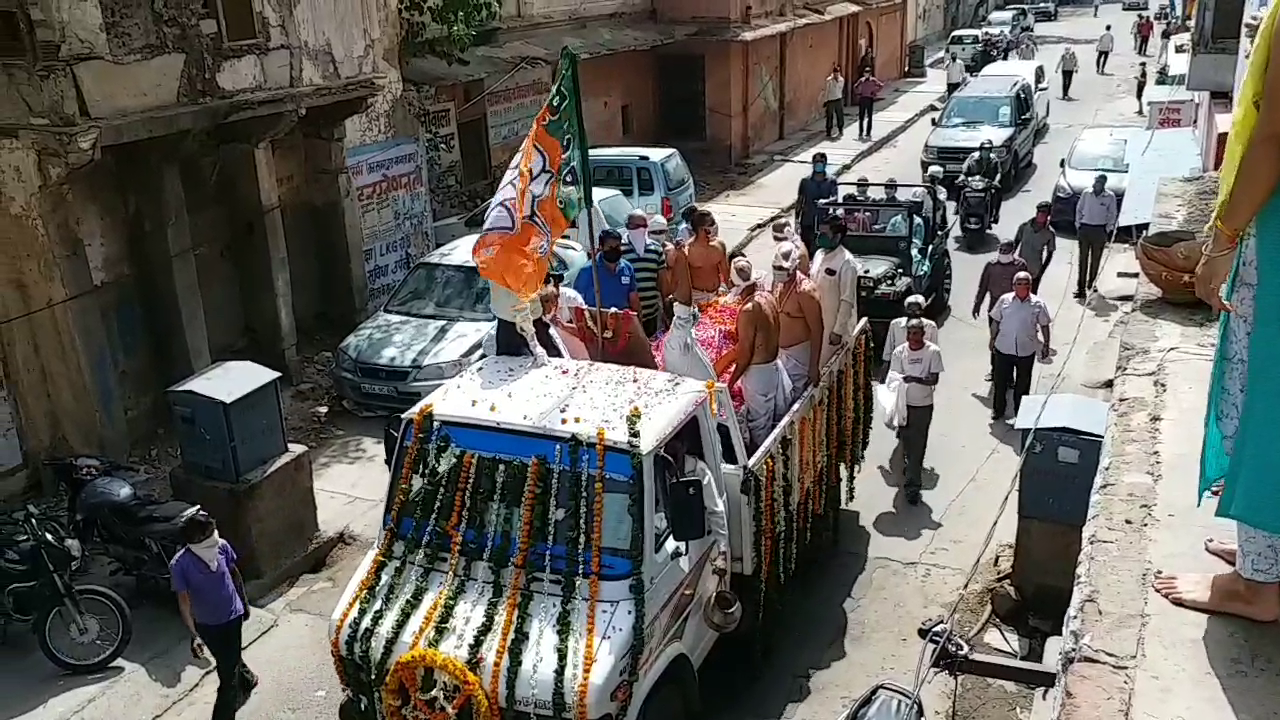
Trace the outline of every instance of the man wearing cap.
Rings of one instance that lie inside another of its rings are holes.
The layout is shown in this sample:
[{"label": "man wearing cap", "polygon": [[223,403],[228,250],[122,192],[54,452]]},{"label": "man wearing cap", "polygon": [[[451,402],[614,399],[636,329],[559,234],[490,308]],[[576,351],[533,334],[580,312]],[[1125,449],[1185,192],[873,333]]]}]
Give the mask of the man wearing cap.
[{"label": "man wearing cap", "polygon": [[[1017,273],[1028,271],[1026,262],[1015,255],[1015,245],[1013,240],[1006,239],[1000,241],[996,257],[988,261],[981,273],[971,315],[974,320],[978,319],[983,301],[987,299],[987,312],[990,313],[1002,296],[1011,291],[1014,277]],[[991,367],[985,379],[992,380],[995,371],[996,358],[993,351],[991,358]]]},{"label": "man wearing cap", "polygon": [[659,276],[665,265],[665,250],[662,243],[651,238],[649,232],[650,217],[642,210],[634,209],[627,217],[627,242],[623,243],[623,260],[631,265],[634,273],[635,289],[640,301],[640,317],[641,325],[647,337],[652,338],[664,327],[663,297]]},{"label": "man wearing cap", "polygon": [[1015,253],[1025,262],[1027,270],[1032,275],[1032,292],[1038,294],[1041,281],[1056,251],[1056,235],[1049,223],[1051,203],[1047,201],[1042,201],[1037,204],[1035,215],[1020,226],[1014,236]]},{"label": "man wearing cap", "polygon": [[1030,273],[1022,271],[1013,276],[1013,290],[1003,294],[990,311],[991,327],[989,346],[995,357],[995,367],[992,403],[992,419],[998,421],[1006,417],[1008,391],[1013,390],[1013,409],[1015,417],[1020,408],[1022,400],[1030,391],[1035,358],[1047,359],[1050,354],[1050,329],[1051,315],[1046,303],[1031,291],[1032,279]]},{"label": "man wearing cap", "polygon": [[734,367],[728,382],[729,388],[739,383],[743,393],[749,440],[748,452],[752,453],[760,446],[787,412],[792,396],[791,382],[779,358],[779,317],[777,301],[763,286],[763,278],[757,275],[746,257],[738,257],[731,265],[730,276],[734,289],[730,295],[741,302],[737,323],[737,342],[735,348],[717,361],[717,376],[731,363]]},{"label": "man wearing cap", "polygon": [[906,342],[907,326],[911,320],[919,319],[922,323],[927,341],[936,344],[938,340],[938,328],[935,322],[923,317],[926,305],[925,297],[917,294],[908,297],[904,302],[905,317],[897,318],[890,322],[887,332],[882,357],[885,362],[890,361],[893,351],[900,345]]},{"label": "man wearing cap", "polygon": [[821,346],[820,367],[824,367],[836,351],[852,333],[858,320],[857,305],[857,278],[859,267],[856,259],[843,244],[847,229],[840,217],[827,218],[823,231],[816,240],[818,250],[813,257],[810,278],[816,289],[822,313],[822,322],[826,339]]},{"label": "man wearing cap", "polygon": [[804,245],[796,235],[789,220],[778,220],[771,225],[771,234],[775,243],[775,247],[779,249],[785,245],[789,244],[797,249],[798,271],[803,274],[807,275],[810,269],[810,256]]},{"label": "man wearing cap", "polygon": [[822,310],[816,289],[799,269],[799,255],[801,251],[795,243],[779,243],[776,247],[772,265],[773,279],[773,292],[777,300],[779,312],[779,354],[792,385],[793,399],[803,393],[812,381],[819,377],[823,337]]},{"label": "man wearing cap", "polygon": [[798,195],[795,210],[795,219],[799,228],[801,238],[811,256],[820,221],[827,216],[828,210],[819,205],[819,201],[836,198],[838,193],[837,181],[828,174],[826,153],[818,152],[812,156],[812,174],[799,180]]}]

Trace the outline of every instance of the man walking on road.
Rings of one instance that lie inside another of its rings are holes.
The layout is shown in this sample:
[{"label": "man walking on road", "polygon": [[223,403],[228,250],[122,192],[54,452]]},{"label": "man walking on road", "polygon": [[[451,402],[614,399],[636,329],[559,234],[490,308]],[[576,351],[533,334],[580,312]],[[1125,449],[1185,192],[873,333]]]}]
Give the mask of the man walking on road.
[{"label": "man walking on road", "polygon": [[1107,178],[1106,174],[1097,174],[1091,188],[1083,192],[1077,205],[1075,216],[1079,248],[1079,268],[1076,290],[1073,297],[1084,300],[1088,291],[1094,288],[1100,268],[1102,255],[1118,220],[1118,208],[1115,194],[1106,188]]},{"label": "man walking on road", "polygon": [[1072,46],[1066,45],[1059,59],[1056,70],[1061,74],[1062,80],[1062,99],[1066,100],[1070,100],[1070,91],[1073,79],[1076,72],[1078,70],[1079,60]]},{"label": "man walking on road", "polygon": [[905,481],[904,488],[907,502],[913,506],[919,504],[921,497],[923,464],[933,413],[934,390],[944,369],[942,354],[938,346],[925,339],[926,328],[922,319],[914,318],[906,323],[906,341],[893,350],[890,362],[890,371],[901,375],[905,384],[907,412],[905,425],[901,426],[899,433],[905,464]]},{"label": "man walking on road", "polygon": [[1041,201],[1037,206],[1035,216],[1023,223],[1014,234],[1014,250],[1026,265],[1026,270],[1032,275],[1032,292],[1038,294],[1041,281],[1056,251],[1056,234],[1049,224],[1051,205],[1050,201]]},{"label": "man walking on road", "polygon": [[[1001,240],[996,257],[988,261],[981,273],[971,315],[975,321],[979,316],[983,300],[987,299],[987,311],[989,314],[1001,296],[1012,290],[1014,275],[1027,270],[1027,263],[1015,255],[1015,244],[1013,240]],[[989,382],[992,378],[995,370],[995,357],[992,353],[990,367],[986,377]]]},{"label": "man walking on road", "polygon": [[845,80],[837,64],[826,79],[824,93],[825,118],[826,122],[826,133],[829,138],[832,134],[833,127],[838,130],[838,135],[843,136],[845,122],[844,113],[844,88]]},{"label": "man walking on road", "polygon": [[1047,359],[1050,353],[1050,312],[1044,301],[1031,292],[1032,279],[1028,272],[1020,272],[1014,278],[1012,291],[1002,296],[990,312],[991,324],[990,347],[996,358],[992,404],[992,420],[997,421],[1006,418],[1008,393],[1011,387],[1014,395],[1013,408],[1015,418],[1023,399],[1030,391],[1032,374],[1036,357]]},{"label": "man walking on road", "polygon": [[1154,23],[1150,17],[1142,16],[1139,22],[1138,31],[1139,36],[1138,53],[1141,56],[1147,56],[1149,45],[1151,38],[1154,33]]},{"label": "man walking on road", "polygon": [[826,153],[818,152],[812,156],[812,174],[801,179],[798,188],[798,194],[795,212],[796,221],[800,229],[800,236],[810,257],[814,254],[814,241],[818,232],[819,224],[828,214],[827,210],[819,206],[818,201],[837,198],[838,191],[837,181],[828,174]]},{"label": "man walking on road", "polygon": [[1115,40],[1114,36],[1111,31],[1112,26],[1107,24],[1104,32],[1099,38],[1096,45],[1095,67],[1097,74],[1102,75],[1106,74],[1106,67],[1110,54],[1114,50]]},{"label": "man walking on road", "polygon": [[871,68],[867,67],[863,71],[862,76],[854,83],[853,92],[858,104],[859,134],[859,140],[870,140],[872,131],[872,117],[874,109],[874,103],[885,85],[873,75]]},{"label": "man walking on road", "polygon": [[1092,5],[1093,9],[1093,17],[1096,18],[1098,17],[1101,1],[1102,0],[1094,0]]},{"label": "man walking on road", "polygon": [[947,83],[946,87],[947,97],[951,96],[963,83],[967,75],[967,70],[964,62],[960,60],[956,52],[952,52],[946,66]]},{"label": "man walking on road", "polygon": [[1132,49],[1136,52],[1140,52],[1140,32],[1143,20],[1143,15],[1138,14],[1131,25],[1131,33]]}]

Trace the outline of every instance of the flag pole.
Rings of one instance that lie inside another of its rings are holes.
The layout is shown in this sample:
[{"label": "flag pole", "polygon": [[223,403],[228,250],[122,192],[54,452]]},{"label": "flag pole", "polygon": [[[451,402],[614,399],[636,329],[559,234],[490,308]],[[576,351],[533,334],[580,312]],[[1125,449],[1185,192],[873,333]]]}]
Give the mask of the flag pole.
[{"label": "flag pole", "polygon": [[562,72],[569,73],[569,84],[572,90],[574,133],[577,143],[573,149],[581,174],[580,180],[583,200],[582,214],[586,215],[586,221],[579,220],[579,227],[586,227],[590,255],[590,265],[595,293],[595,304],[597,359],[603,359],[603,318],[598,266],[599,251],[597,235],[604,228],[594,228],[594,222],[591,174],[589,163],[589,145],[586,135],[579,78],[579,59],[576,52],[566,45],[561,52]]}]

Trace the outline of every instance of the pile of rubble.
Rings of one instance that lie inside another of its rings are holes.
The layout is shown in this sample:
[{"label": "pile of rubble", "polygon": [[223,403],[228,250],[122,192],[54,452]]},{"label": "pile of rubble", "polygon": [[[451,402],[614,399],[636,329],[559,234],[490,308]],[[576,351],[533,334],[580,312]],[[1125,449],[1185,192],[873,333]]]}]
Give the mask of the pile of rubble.
[{"label": "pile of rubble", "polygon": [[290,442],[295,442],[314,447],[319,443],[344,434],[331,421],[330,412],[339,404],[339,399],[333,387],[329,374],[334,362],[334,354],[329,351],[322,351],[313,355],[299,357],[300,368],[295,383],[283,390],[283,400],[286,428],[286,436]]}]

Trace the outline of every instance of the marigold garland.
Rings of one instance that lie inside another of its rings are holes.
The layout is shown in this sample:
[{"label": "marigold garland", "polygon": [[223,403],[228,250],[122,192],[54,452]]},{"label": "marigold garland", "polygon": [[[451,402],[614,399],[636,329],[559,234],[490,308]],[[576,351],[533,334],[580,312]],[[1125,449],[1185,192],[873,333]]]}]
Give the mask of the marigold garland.
[{"label": "marigold garland", "polygon": [[[431,648],[414,648],[399,659],[382,689],[383,703],[387,720],[406,720],[411,717],[424,717],[437,720],[456,717],[469,701],[472,720],[497,720],[497,716],[484,692],[480,681],[463,662]],[[430,696],[423,692],[422,681],[429,674],[433,676],[433,682],[440,682],[438,676],[443,675],[456,682],[462,690],[448,711],[437,711],[429,705]],[[406,712],[407,707],[412,707],[413,713]]]},{"label": "marigold garland", "polygon": [[710,410],[713,417],[718,417],[717,407],[716,384],[714,380],[708,380],[705,385],[708,394],[710,405]]},{"label": "marigold garland", "polygon": [[[550,490],[548,496],[546,519],[547,532],[545,540],[546,544],[541,567],[543,575],[542,597],[537,618],[533,622],[534,633],[539,632],[546,627],[551,605],[551,595],[548,591],[552,569],[552,553],[555,543],[557,518],[559,507],[559,492],[560,488],[559,477],[562,470],[562,447],[558,442],[550,471]],[[530,697],[536,707],[539,673],[542,660],[542,653],[534,653],[530,676]],[[513,679],[510,686],[514,688],[515,680]]]},{"label": "marigold garland", "polygon": [[490,698],[499,698],[501,672],[524,583],[525,575],[535,511],[534,510],[537,497],[539,463],[536,457],[531,459],[525,484],[521,510],[521,525],[511,584],[507,593],[505,614],[494,658],[490,681]]},{"label": "marigold garland", "polygon": [[486,603],[481,623],[471,641],[465,654],[469,667],[477,673],[481,664],[483,649],[495,625],[499,608],[504,595],[501,574],[510,564],[512,550],[508,547],[505,552],[493,555],[498,535],[506,526],[509,513],[509,506],[514,483],[506,474],[507,463],[501,463],[494,480],[499,492],[495,517],[486,551],[485,566],[489,568],[492,574],[490,597]]},{"label": "marigold garland", "polygon": [[[467,553],[463,559],[460,572],[447,576],[445,585],[441,587],[440,593],[444,596],[437,615],[433,620],[428,646],[438,647],[450,625],[460,597],[469,579],[473,562],[471,554]],[[451,553],[455,556],[462,552],[470,516],[471,501],[476,491],[476,467],[481,460],[477,459],[471,465],[465,487],[460,487],[459,492],[465,495],[462,505],[461,515],[450,525],[451,539]],[[455,564],[452,556],[451,565]]]},{"label": "marigold garland", "polygon": [[770,592],[769,586],[774,567],[775,542],[774,497],[774,487],[776,483],[775,468],[772,455],[765,457],[765,469],[762,486],[762,505],[763,509],[761,525],[759,533],[761,539],[760,596],[759,612],[762,618],[765,614]]},{"label": "marigold garland", "polygon": [[[415,465],[423,429],[432,413],[432,405],[428,404],[422,407],[414,417],[414,439],[408,450],[391,510],[391,521],[384,530],[372,562],[340,616],[330,640],[331,653],[340,686],[349,691],[348,679],[342,653],[342,641],[343,631],[358,605],[361,614],[370,602],[369,591],[386,565],[388,553],[396,536],[396,522],[401,507],[409,495],[412,472]],[[354,627],[348,638],[348,656],[354,659]]]},{"label": "marigold garland", "polygon": [[[619,700],[617,717],[626,719],[639,679],[640,669],[645,651],[647,624],[645,601],[645,585],[642,560],[644,551],[644,511],[640,501],[641,493],[632,493],[629,505],[633,532],[631,552],[636,564],[630,585],[632,598],[635,610],[633,619],[632,638],[627,672],[625,678],[626,691]],[[632,481],[638,489],[644,480],[640,430],[642,417],[640,407],[633,407],[628,415],[627,422],[628,445],[632,462]]]},{"label": "marigold garland", "polygon": [[[554,717],[565,717],[568,712],[566,685],[569,672],[569,642],[573,628],[573,612],[576,607],[578,592],[579,565],[577,561],[586,543],[581,524],[576,524],[573,531],[568,533],[566,555],[562,577],[561,599],[556,618],[556,668],[553,681],[552,705]],[[575,437],[570,440],[569,453],[569,467],[570,479],[577,479],[567,494],[568,504],[566,517],[575,522],[579,516],[579,508],[585,504],[582,496],[585,491],[587,462],[585,446],[579,438]]]},{"label": "marigold garland", "polygon": [[410,649],[419,647],[426,634],[433,626],[440,609],[444,603],[461,559],[461,544],[465,533],[459,527],[461,516],[465,511],[474,469],[475,457],[472,453],[466,453],[463,458],[463,465],[457,490],[455,492],[453,513],[448,524],[451,539],[449,564],[445,577],[422,622],[416,631],[409,645]]},{"label": "marigold garland", "polygon": [[588,696],[591,674],[596,658],[596,612],[599,595],[602,544],[604,485],[606,446],[605,445],[605,431],[603,427],[597,429],[597,468],[593,493],[593,509],[590,552],[591,562],[591,572],[589,576],[589,591],[587,607],[586,628],[582,671],[577,689],[575,713],[578,720],[588,720]]}]

